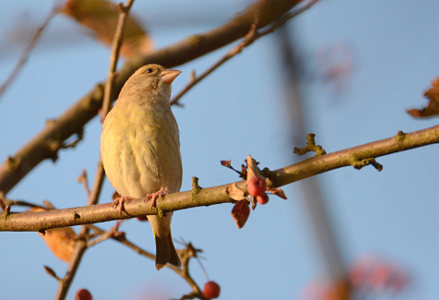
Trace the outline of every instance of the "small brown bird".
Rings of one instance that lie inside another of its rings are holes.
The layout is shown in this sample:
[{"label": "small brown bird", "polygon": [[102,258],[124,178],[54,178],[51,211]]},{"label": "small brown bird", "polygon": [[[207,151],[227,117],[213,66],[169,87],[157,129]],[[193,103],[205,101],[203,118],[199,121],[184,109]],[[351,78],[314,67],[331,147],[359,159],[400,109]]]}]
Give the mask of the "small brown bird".
[{"label": "small brown bird", "polygon": [[[157,197],[165,194],[179,191],[182,180],[182,168],[178,127],[170,106],[171,84],[181,71],[164,69],[161,65],[151,64],[139,68],[125,83],[113,108],[105,118],[101,138],[101,156],[106,175],[113,186],[121,196],[118,200],[121,206],[126,198],[152,198],[153,206]],[[167,212],[166,216],[148,215],[147,217],[152,226],[156,244],[156,269],[160,269],[167,263],[179,267],[181,263],[173,243],[170,227],[172,212]]]}]

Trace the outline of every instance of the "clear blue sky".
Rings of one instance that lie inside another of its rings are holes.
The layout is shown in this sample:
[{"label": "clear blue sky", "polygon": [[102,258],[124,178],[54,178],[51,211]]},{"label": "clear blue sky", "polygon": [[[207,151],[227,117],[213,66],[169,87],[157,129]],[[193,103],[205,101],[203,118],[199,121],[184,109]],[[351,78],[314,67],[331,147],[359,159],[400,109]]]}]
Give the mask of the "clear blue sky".
[{"label": "clear blue sky", "polygon": [[[362,1],[333,0],[323,1],[291,22],[309,79],[304,91],[309,131],[317,134],[317,142],[330,152],[392,136],[399,130],[409,132],[437,124],[437,119],[414,120],[405,113],[406,109],[427,104],[422,95],[439,72],[438,53],[439,3],[435,1]],[[439,267],[437,176],[439,165],[436,145],[377,159],[385,166],[381,174],[371,167],[360,170],[345,168],[318,176],[348,263],[367,253],[375,253],[406,267],[414,280],[412,288],[398,299],[439,299],[438,273]],[[192,175],[199,177],[201,186],[212,186],[237,180],[235,174],[220,165],[219,160],[230,159],[237,166],[250,153],[264,166],[275,169],[291,163],[293,146],[287,136],[289,131],[282,99],[282,83],[276,38],[269,36],[257,42],[200,84],[183,98],[184,108],[173,108],[180,127],[184,175],[182,190],[190,189]],[[204,250],[204,264],[210,277],[222,286],[222,299],[297,299],[304,288],[321,274],[321,266],[305,216],[297,183],[284,187],[289,200],[285,201],[272,197],[269,203],[256,209],[243,229],[237,229],[230,215],[231,204],[185,210],[174,214],[173,234],[176,239],[181,237]],[[2,161],[42,129],[47,118],[55,118],[105,76],[108,68],[109,50],[83,34],[83,30],[61,15],[53,21],[17,79],[0,101],[0,157]],[[87,251],[67,299],[73,299],[73,291],[86,286],[97,299],[158,299],[139,295],[165,291],[168,298],[178,298],[190,289],[184,282],[170,271],[156,271],[153,262],[146,260],[114,242],[109,241]],[[48,199],[58,207],[82,206],[86,203],[85,193],[76,179],[84,168],[93,179],[98,153],[100,125],[96,119],[86,126],[84,141],[75,149],[62,151],[56,165],[47,160],[29,174],[8,196],[36,202]],[[67,265],[53,256],[36,233],[0,233],[2,297],[6,299],[52,299],[58,284],[45,274],[42,265],[49,265],[60,275],[64,274]],[[193,33],[202,32],[221,24],[249,1],[218,1],[213,4],[192,0],[176,4],[171,1],[153,2],[136,1],[133,10],[151,24],[151,33],[158,47],[171,44]],[[23,46],[11,37],[11,31],[42,21],[53,1],[7,1],[0,12],[0,81],[4,79],[14,65]],[[353,70],[344,94],[338,94],[313,76],[318,51],[338,44],[345,44],[352,54]],[[133,220],[124,223],[121,229],[127,232],[127,237],[146,249],[154,250],[154,240],[149,225]],[[191,69],[201,72],[228,51],[228,47],[179,67],[184,73],[174,82],[174,93],[188,81]],[[177,16],[192,14],[194,22],[181,25],[164,25]],[[195,262],[191,268],[199,284],[205,283],[204,274]],[[102,201],[109,202],[112,188],[106,181]],[[101,225],[109,229],[112,223]]]}]

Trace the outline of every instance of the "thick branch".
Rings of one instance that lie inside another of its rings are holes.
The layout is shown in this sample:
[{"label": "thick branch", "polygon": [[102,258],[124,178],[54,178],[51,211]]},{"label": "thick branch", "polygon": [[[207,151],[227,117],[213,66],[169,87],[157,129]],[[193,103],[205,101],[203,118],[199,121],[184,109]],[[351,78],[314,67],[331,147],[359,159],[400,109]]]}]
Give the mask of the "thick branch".
[{"label": "thick branch", "polygon": [[[126,63],[119,73],[115,81],[113,93],[111,100],[115,99],[124,83],[135,70],[146,63],[157,63],[169,67],[182,64],[213,51],[246,35],[257,17],[257,27],[261,28],[276,20],[300,1],[296,0],[261,0],[249,7],[231,21],[220,27],[205,33],[192,36],[181,41],[171,46],[147,55],[138,57]],[[0,166],[0,190],[6,194],[25,176],[37,165],[43,160],[49,158],[55,159],[60,146],[73,134],[82,132],[83,126],[95,116],[102,104],[103,92],[103,83],[96,85],[91,91],[66,111],[58,118],[46,124],[44,129],[17,152]]]},{"label": "thick branch", "polygon": [[[46,229],[59,227],[93,223],[120,219],[124,219],[147,214],[157,214],[159,208],[161,212],[185,209],[193,207],[204,206],[229,202],[233,202],[228,196],[226,190],[229,185],[218,186],[171,194],[162,199],[158,199],[157,208],[151,207],[150,203],[144,203],[144,200],[138,200],[126,201],[125,207],[126,213],[113,208],[111,203],[75,208],[63,209],[41,212],[30,212],[10,214],[0,213],[0,231],[40,231]],[[358,161],[377,157],[439,142],[439,125],[430,128],[406,134],[399,131],[396,136],[344,150],[307,159],[303,161],[274,171],[264,171],[263,174],[270,179],[275,187],[285,185],[324,172],[346,166],[355,166]],[[240,181],[235,184],[245,191],[245,181]]]}]

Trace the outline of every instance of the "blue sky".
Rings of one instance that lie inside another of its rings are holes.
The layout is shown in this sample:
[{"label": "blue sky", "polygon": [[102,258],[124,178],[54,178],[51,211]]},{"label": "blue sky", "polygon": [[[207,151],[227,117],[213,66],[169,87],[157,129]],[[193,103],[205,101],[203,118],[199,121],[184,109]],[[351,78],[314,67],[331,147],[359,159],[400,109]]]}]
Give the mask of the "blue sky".
[{"label": "blue sky", "polygon": [[[395,135],[399,129],[408,132],[436,125],[438,119],[414,120],[405,113],[406,109],[427,104],[422,95],[439,72],[437,35],[439,26],[438,1],[366,1],[328,0],[322,2],[289,23],[294,33],[308,77],[303,88],[309,127],[306,131],[316,133],[318,143],[331,152]],[[439,244],[435,234],[439,225],[437,195],[437,145],[379,158],[385,169],[379,173],[370,166],[359,170],[344,168],[318,176],[347,264],[367,253],[376,253],[407,268],[414,280],[412,288],[398,299],[439,299],[439,288],[437,284]],[[184,108],[173,108],[180,128],[184,176],[182,190],[190,189],[192,176],[200,177],[200,186],[213,186],[238,180],[235,174],[219,164],[219,160],[230,159],[237,167],[249,153],[261,162],[261,166],[275,169],[292,163],[294,146],[288,138],[289,129],[282,96],[282,69],[275,36],[268,36],[258,41],[206,79],[183,98]],[[252,212],[245,228],[238,230],[230,215],[231,205],[196,208],[175,213],[172,226],[174,239],[183,238],[204,250],[204,264],[211,279],[222,286],[222,299],[297,299],[305,287],[320,276],[322,268],[308,225],[299,183],[284,187],[289,201],[271,197],[270,202]],[[82,33],[82,29],[63,16],[57,16],[52,22],[18,78],[0,100],[1,160],[5,159],[43,128],[46,119],[56,117],[107,75],[109,50]],[[154,264],[110,240],[87,251],[67,299],[73,299],[73,291],[86,286],[97,299],[142,299],[139,294],[166,291],[167,298],[178,298],[190,288],[169,270],[155,271]],[[58,207],[82,206],[86,203],[85,193],[76,179],[84,168],[93,179],[99,152],[100,123],[95,119],[86,127],[85,138],[76,149],[63,151],[57,164],[46,160],[34,170],[7,196],[37,202],[48,199]],[[42,265],[49,265],[60,275],[64,274],[67,265],[53,256],[36,233],[0,233],[0,253],[3,258],[0,280],[3,284],[2,296],[8,299],[49,299],[54,297],[57,283],[44,273]],[[153,2],[136,1],[133,10],[150,25],[151,34],[158,48],[171,44],[191,34],[207,30],[223,23],[247,2],[223,1],[209,4],[193,0],[174,5],[171,1]],[[24,45],[9,39],[11,30],[43,19],[53,1],[8,1],[0,13],[0,80],[5,80]],[[353,71],[344,93],[338,94],[313,76],[319,50],[338,44],[346,45],[352,56]],[[185,85],[193,68],[200,73],[227,52],[230,46],[176,68],[184,72],[174,82],[174,94]],[[127,237],[146,249],[154,250],[154,240],[149,225],[133,220],[124,223],[121,229],[127,232]],[[175,15],[202,15],[197,22],[180,25],[168,25]],[[191,267],[195,278],[202,285],[206,279],[195,261]],[[112,189],[106,181],[101,201],[109,203]],[[108,229],[112,222],[100,225]]]}]

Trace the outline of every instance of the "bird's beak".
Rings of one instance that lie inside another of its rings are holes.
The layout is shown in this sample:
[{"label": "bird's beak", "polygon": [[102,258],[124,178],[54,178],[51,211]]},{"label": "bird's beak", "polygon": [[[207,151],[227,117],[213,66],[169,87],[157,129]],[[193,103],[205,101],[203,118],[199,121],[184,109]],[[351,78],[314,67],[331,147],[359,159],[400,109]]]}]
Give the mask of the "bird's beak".
[{"label": "bird's beak", "polygon": [[163,70],[160,75],[162,79],[162,81],[168,84],[171,84],[174,80],[182,71],[177,70],[173,70],[167,69],[165,70]]}]

